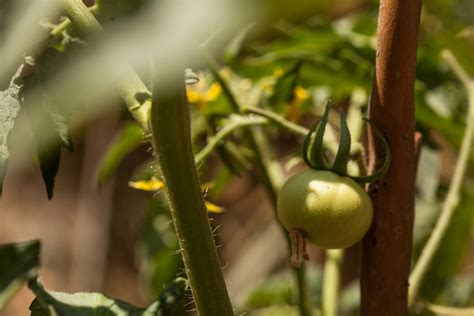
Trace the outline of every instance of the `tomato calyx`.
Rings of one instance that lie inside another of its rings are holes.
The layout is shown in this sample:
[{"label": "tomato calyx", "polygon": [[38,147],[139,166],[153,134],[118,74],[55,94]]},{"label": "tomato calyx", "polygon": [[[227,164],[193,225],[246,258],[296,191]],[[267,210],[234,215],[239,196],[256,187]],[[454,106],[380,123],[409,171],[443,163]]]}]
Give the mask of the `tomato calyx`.
[{"label": "tomato calyx", "polygon": [[373,130],[376,136],[380,138],[384,147],[385,157],[382,167],[370,175],[364,176],[351,176],[347,174],[347,165],[350,159],[351,149],[351,135],[343,112],[340,112],[340,137],[339,146],[332,165],[328,166],[325,161],[323,155],[323,142],[326,126],[328,122],[329,111],[331,107],[328,102],[326,106],[320,121],[313,125],[305,139],[302,154],[304,162],[311,168],[317,170],[326,170],[334,172],[342,176],[346,176],[359,183],[365,183],[378,180],[384,176],[390,166],[391,156],[390,148],[386,139],[380,131],[371,120],[367,118],[363,118],[370,126]]}]

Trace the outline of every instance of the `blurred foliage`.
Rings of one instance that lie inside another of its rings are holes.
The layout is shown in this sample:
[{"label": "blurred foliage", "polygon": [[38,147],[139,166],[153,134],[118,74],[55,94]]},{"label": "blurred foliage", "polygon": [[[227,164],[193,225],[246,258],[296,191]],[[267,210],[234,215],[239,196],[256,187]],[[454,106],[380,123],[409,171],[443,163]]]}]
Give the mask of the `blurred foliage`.
[{"label": "blurred foliage", "polygon": [[13,297],[20,288],[30,279],[36,277],[38,272],[40,245],[39,241],[35,240],[26,242],[13,244],[0,245],[0,312]]},{"label": "blurred foliage", "polygon": [[[361,1],[358,10],[343,11],[344,4],[338,4],[340,14],[336,14],[333,2],[323,1],[315,5],[320,15],[311,10],[296,18],[278,21],[262,31],[259,23],[246,24],[222,49],[220,74],[228,83],[240,104],[264,107],[298,124],[309,125],[320,112],[323,104],[330,98],[337,106],[347,107],[355,90],[370,96],[376,43],[377,1]],[[461,85],[440,59],[441,50],[447,48],[452,50],[468,73],[474,75],[472,59],[474,48],[474,2],[470,0],[430,0],[423,4],[415,93],[417,129],[423,133],[423,145],[417,177],[416,218],[414,233],[414,261],[417,258],[435,223],[449,180],[442,178],[441,155],[459,148],[465,126],[466,108],[466,94]],[[472,235],[474,194],[470,172],[462,189],[462,199],[446,237],[426,279],[421,295],[422,299],[440,304],[458,306],[473,304],[473,276],[457,275],[465,255],[469,239]],[[58,35],[48,39],[49,46],[37,52],[34,69],[25,74],[19,70],[8,86],[2,86],[0,96],[0,188],[6,173],[11,147],[8,138],[19,112],[28,109],[28,91],[52,80],[84,43],[73,37],[74,30],[67,28]],[[152,296],[156,297],[183,269],[178,243],[170,221],[168,204],[161,193],[151,197],[137,252],[137,263]],[[61,148],[73,149],[68,121],[70,113],[65,106],[56,103],[53,96],[41,94],[40,109],[35,109],[35,119],[42,124],[32,124],[38,159],[49,197],[53,195],[54,179],[60,163]],[[219,85],[203,66],[198,72],[199,82],[187,88],[191,110],[193,143],[196,152],[227,123],[226,117],[233,112]],[[215,153],[221,164],[212,168],[204,163],[198,166],[202,183],[209,182],[209,199],[216,200],[232,178],[248,169],[252,153],[242,139],[242,131],[237,131],[217,148]],[[271,276],[251,292],[243,308],[251,315],[293,315],[297,311],[289,305],[294,304],[294,283],[288,274]],[[125,157],[147,141],[136,123],[125,123],[107,150],[98,167],[98,181],[102,185],[115,173]],[[38,299],[31,305],[33,315],[49,315],[45,308],[79,299],[89,304],[95,299],[114,304],[118,313],[135,310],[142,314],[144,310],[106,297],[101,294],[69,294],[48,292],[37,286]],[[146,10],[147,0],[127,1],[100,0],[97,14],[100,21],[106,24],[122,22]],[[270,125],[264,129],[272,144],[286,155],[299,153],[298,139]],[[24,269],[11,275],[8,269],[0,271],[0,308],[6,302],[17,285],[25,280]],[[359,291],[356,280],[342,290],[340,306],[342,312],[358,314]],[[316,269],[308,274],[311,300],[315,307],[320,304],[321,271]],[[159,173],[153,156],[137,169],[131,180],[148,180]],[[6,27],[3,16],[13,1],[0,2],[0,38]],[[280,1],[269,15],[276,15],[282,8]],[[0,248],[0,260],[3,254],[6,248]],[[471,168],[474,161],[474,153],[471,157]]]},{"label": "blurred foliage", "polygon": [[127,122],[113,139],[100,162],[98,167],[97,178],[99,185],[104,185],[111,176],[116,173],[117,169],[125,157],[139,147],[144,143],[144,133],[138,124],[134,122]]},{"label": "blurred foliage", "polygon": [[147,283],[152,297],[154,297],[160,293],[164,285],[168,283],[175,278],[183,268],[182,259],[179,250],[179,246],[170,217],[168,202],[163,193],[158,193],[155,197],[150,199],[150,206],[146,216],[142,229],[140,241],[137,250],[137,258],[139,269]]}]

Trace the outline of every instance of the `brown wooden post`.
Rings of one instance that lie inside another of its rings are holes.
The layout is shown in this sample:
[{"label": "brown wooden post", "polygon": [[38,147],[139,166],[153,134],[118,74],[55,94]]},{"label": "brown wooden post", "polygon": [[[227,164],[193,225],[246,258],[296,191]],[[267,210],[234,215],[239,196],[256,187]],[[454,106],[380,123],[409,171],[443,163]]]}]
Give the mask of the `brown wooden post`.
[{"label": "brown wooden post", "polygon": [[[417,45],[421,6],[421,0],[381,0],[378,25],[375,74],[369,110],[370,117],[387,138],[392,152],[392,161],[390,169],[384,178],[370,185],[369,190],[373,198],[374,206],[374,220],[370,230],[364,239],[362,245],[361,296],[361,316],[402,316],[407,314],[407,297],[412,245],[412,232],[414,212],[415,148],[414,134],[415,130],[414,89]],[[369,136],[369,156],[372,167],[383,158],[383,150],[373,138]]]}]

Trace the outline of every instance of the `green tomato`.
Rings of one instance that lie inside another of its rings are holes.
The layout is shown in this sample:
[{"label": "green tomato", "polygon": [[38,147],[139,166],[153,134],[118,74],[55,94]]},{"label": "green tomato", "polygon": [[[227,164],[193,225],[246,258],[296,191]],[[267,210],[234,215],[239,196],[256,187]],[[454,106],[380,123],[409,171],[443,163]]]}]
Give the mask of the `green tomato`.
[{"label": "green tomato", "polygon": [[372,222],[373,210],[371,199],[361,186],[347,176],[341,176],[333,172],[310,169],[294,175],[284,184],[279,195],[277,207],[279,219],[285,228],[289,231],[295,230],[303,232],[310,243],[328,249],[349,247],[361,240],[368,230]]}]

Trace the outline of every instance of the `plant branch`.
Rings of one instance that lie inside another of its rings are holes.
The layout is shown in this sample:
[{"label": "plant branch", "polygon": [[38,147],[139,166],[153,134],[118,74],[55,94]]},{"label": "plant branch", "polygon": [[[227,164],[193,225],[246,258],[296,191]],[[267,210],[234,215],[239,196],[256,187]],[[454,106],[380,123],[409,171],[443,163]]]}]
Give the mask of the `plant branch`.
[{"label": "plant branch", "polygon": [[[276,170],[271,170],[266,163],[262,150],[265,146],[265,140],[260,131],[247,129],[244,130],[244,136],[255,155],[253,161],[257,171],[269,197],[273,208],[274,216],[285,238],[288,253],[291,253],[291,243],[288,233],[278,219],[276,211],[277,197],[277,188],[282,185],[279,174],[276,174]],[[243,109],[234,95],[224,78],[220,75],[217,63],[209,54],[203,52],[211,71],[217,81],[221,86],[223,91],[235,113],[242,113]],[[298,301],[298,305],[300,316],[311,316],[311,311],[308,302],[305,281],[305,268],[303,266],[299,268],[293,268],[293,272],[297,281],[299,290]],[[281,168],[278,172],[281,173]]]},{"label": "plant branch", "polygon": [[[210,225],[197,174],[192,150],[190,124],[189,108],[186,98],[184,80],[184,76],[178,76],[173,86],[169,84],[169,76],[161,75],[154,68],[153,97],[153,104],[151,116],[151,124],[153,143],[158,159],[171,207],[171,213],[186,270],[191,286],[198,313],[204,316],[218,315],[227,316],[234,315],[222,274],[218,257]],[[183,73],[184,68],[177,66],[173,68],[176,73]],[[173,67],[166,62],[166,67]]]},{"label": "plant branch", "polygon": [[420,256],[410,276],[409,306],[413,307],[425,276],[433,259],[441,244],[460,199],[460,192],[465,172],[468,164],[470,152],[473,145],[474,121],[474,82],[461,67],[451,52],[452,51],[443,51],[442,55],[463,84],[464,84],[468,94],[468,110],[467,125],[464,134],[460,150],[449,189],[441,209],[440,215],[430,236],[420,255]]},{"label": "plant branch", "polygon": [[[381,0],[377,28],[377,42],[374,77],[369,105],[369,116],[374,125],[378,127],[389,143],[393,157],[390,168],[382,179],[370,183],[368,190],[373,201],[374,215],[372,224],[362,243],[361,284],[361,316],[394,316],[407,315],[408,286],[412,249],[412,238],[415,198],[415,147],[414,143],[415,121],[414,89],[416,74],[416,60],[421,8],[421,0]],[[369,135],[369,175],[383,162],[383,144],[371,127]]]},{"label": "plant branch", "polygon": [[234,131],[242,127],[266,124],[268,123],[268,120],[264,118],[254,117],[245,117],[238,115],[234,114],[231,118],[230,123],[225,125],[213,136],[203,149],[200,150],[195,156],[195,164],[200,165],[223,140],[227,137]]},{"label": "plant branch", "polygon": [[[271,122],[280,127],[283,128],[296,135],[306,137],[311,130],[287,120],[281,116],[265,109],[251,106],[245,106],[242,108],[242,112],[247,113],[251,113],[265,117],[271,121]],[[336,152],[337,148],[332,138],[325,137],[323,140],[323,147],[334,153]]]},{"label": "plant branch", "polygon": [[[151,94],[139,77],[129,64],[124,63],[118,66],[120,75],[117,83],[120,96],[121,96],[132,115],[141,126],[146,133],[149,129],[149,125],[151,104]],[[81,0],[64,0],[65,11],[73,26],[83,37],[93,34],[98,33],[102,31],[102,27],[94,16]]]},{"label": "plant branch", "polygon": [[331,249],[326,251],[326,258],[324,268],[324,272],[322,288],[322,316],[336,316],[338,315],[337,311],[339,295],[340,277],[340,272],[342,264],[344,254],[343,250],[339,249]]},{"label": "plant branch", "polygon": [[297,135],[305,137],[310,132],[307,128],[291,122],[285,119],[281,116],[277,114],[267,110],[260,108],[250,106],[246,106],[242,108],[242,112],[247,113],[251,113],[259,115],[267,118],[277,125]]}]

